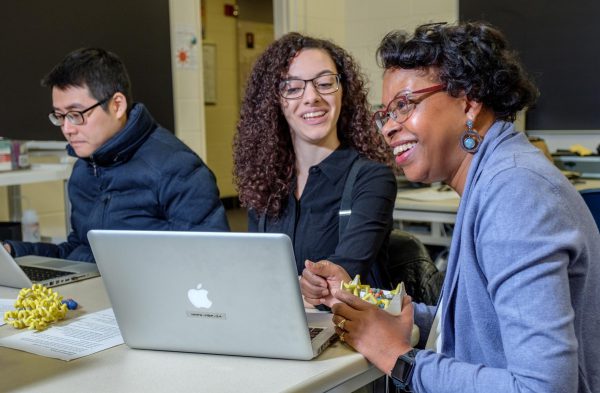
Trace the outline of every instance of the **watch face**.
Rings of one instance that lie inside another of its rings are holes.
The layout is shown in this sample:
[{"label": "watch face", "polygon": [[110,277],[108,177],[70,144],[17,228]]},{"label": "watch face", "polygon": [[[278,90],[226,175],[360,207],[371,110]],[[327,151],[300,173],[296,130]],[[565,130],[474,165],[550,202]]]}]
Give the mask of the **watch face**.
[{"label": "watch face", "polygon": [[391,376],[397,387],[404,389],[407,388],[411,381],[415,361],[416,351],[410,349],[410,351],[400,356],[391,372]]}]

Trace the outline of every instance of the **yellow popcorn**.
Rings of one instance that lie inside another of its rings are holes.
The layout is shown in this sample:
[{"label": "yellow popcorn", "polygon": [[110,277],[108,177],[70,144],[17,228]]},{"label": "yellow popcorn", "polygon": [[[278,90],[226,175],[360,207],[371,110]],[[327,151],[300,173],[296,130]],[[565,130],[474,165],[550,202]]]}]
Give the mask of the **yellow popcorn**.
[{"label": "yellow popcorn", "polygon": [[15,310],[5,312],[4,317],[4,321],[15,328],[20,329],[27,327],[28,329],[40,331],[45,329],[52,323],[62,319],[66,316],[67,309],[67,305],[62,303],[62,297],[56,292],[39,284],[35,284],[30,288],[24,288],[20,291],[17,299],[14,304]]},{"label": "yellow popcorn", "polygon": [[352,281],[348,283],[342,282],[340,286],[341,290],[352,293],[364,300],[381,308],[394,315],[398,315],[401,311],[402,299],[405,293],[404,287],[404,283],[399,283],[397,287],[393,290],[387,290],[372,288],[368,285],[362,285],[360,282],[360,275],[356,275]]}]

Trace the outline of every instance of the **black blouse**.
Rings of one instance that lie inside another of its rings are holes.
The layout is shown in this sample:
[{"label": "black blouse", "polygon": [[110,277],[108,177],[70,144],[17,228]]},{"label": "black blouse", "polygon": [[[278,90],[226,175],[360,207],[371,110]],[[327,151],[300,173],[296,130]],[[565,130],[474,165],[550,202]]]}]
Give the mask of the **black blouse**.
[{"label": "black blouse", "polygon": [[[371,161],[364,165],[358,173],[352,194],[351,215],[346,228],[338,240],[338,214],[345,181],[352,163],[359,155],[354,149],[341,146],[316,166],[311,167],[305,188],[299,200],[294,195],[296,180],[282,214],[278,217],[266,220],[264,232],[287,234],[292,240],[299,275],[303,271],[305,259],[316,261],[327,259],[344,267],[352,277],[357,274],[361,274],[361,282],[379,288],[387,288],[391,286],[386,267],[388,257],[387,252],[389,235],[393,221],[392,215],[397,189],[395,178],[391,169],[383,164]],[[253,210],[249,210],[249,232],[258,232],[259,219]]]}]

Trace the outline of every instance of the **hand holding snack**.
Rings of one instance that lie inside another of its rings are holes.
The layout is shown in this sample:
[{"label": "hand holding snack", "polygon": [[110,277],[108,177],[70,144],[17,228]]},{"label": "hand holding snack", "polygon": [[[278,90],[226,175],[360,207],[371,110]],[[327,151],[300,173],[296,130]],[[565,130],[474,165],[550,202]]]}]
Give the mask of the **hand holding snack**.
[{"label": "hand holding snack", "polygon": [[[340,302],[333,305],[332,310],[333,314],[332,321],[340,340],[360,352],[377,367],[383,370],[390,370],[399,354],[407,352],[411,347],[414,323],[413,317],[414,311],[410,296],[403,296],[402,285],[392,291],[385,291],[380,295],[377,289],[377,295],[364,290],[366,286],[360,285],[358,278],[349,283],[346,283],[345,288],[336,292],[335,296]],[[359,297],[362,290],[368,300],[364,300]],[[403,301],[396,308],[394,298]],[[393,314],[401,307],[402,311],[398,315]],[[391,297],[391,299],[380,299],[383,297]],[[355,290],[358,295],[353,295]]]}]

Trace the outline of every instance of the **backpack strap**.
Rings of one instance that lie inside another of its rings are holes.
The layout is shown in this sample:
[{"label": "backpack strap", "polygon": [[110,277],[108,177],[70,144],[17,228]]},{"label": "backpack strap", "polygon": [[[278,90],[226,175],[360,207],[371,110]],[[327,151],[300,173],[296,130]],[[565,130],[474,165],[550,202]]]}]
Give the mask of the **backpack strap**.
[{"label": "backpack strap", "polygon": [[367,162],[359,157],[359,158],[352,162],[352,164],[345,182],[344,188],[340,204],[339,217],[338,239],[340,239],[347,225],[351,215],[352,193],[354,185],[357,175],[361,168]]}]

